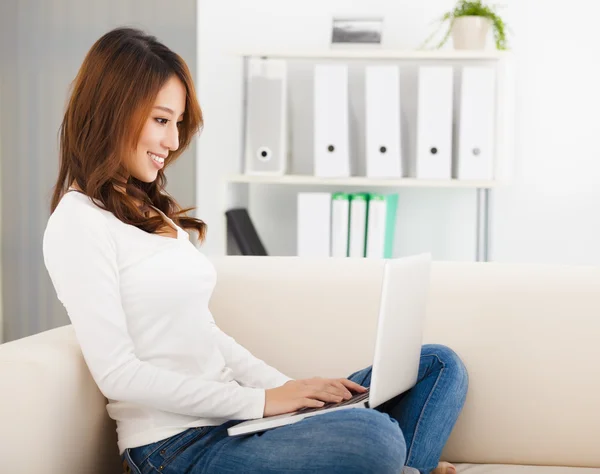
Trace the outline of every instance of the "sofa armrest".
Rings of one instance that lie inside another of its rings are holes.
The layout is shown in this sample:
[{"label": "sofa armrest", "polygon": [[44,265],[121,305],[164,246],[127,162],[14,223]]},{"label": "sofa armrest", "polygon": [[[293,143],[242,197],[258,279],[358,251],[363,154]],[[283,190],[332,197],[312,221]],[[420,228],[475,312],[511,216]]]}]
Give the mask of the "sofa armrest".
[{"label": "sofa armrest", "polygon": [[105,408],[106,400],[99,391],[86,366],[71,326],[60,328],[0,345],[0,377],[2,388],[2,402],[0,408],[0,454],[3,472],[61,474],[68,472],[98,474],[121,473],[116,439],[115,424],[108,416]]}]

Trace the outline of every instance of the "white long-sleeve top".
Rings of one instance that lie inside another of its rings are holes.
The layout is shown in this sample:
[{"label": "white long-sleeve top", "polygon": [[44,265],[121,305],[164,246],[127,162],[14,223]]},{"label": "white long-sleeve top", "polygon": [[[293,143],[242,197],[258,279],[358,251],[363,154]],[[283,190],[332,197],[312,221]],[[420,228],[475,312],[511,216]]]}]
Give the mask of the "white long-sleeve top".
[{"label": "white long-sleeve top", "polygon": [[98,387],[108,400],[107,412],[117,423],[118,442],[121,453],[126,449],[159,441],[193,427],[218,425],[232,419],[253,419],[263,417],[266,389],[280,386],[290,379],[254,356],[218,328],[208,308],[208,303],[216,281],[214,266],[189,240],[189,234],[178,227],[178,238],[148,233],[120,221],[111,213],[98,207],[85,194],[71,190],[62,199],[48,221],[43,240],[44,260],[59,299],[65,307],[73,326],[85,360]]}]

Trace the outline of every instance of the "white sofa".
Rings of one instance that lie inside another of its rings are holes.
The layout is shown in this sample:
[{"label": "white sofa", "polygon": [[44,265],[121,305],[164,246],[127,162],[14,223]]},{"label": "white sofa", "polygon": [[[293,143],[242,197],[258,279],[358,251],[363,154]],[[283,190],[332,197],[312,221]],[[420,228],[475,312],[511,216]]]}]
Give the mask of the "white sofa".
[{"label": "white sofa", "polygon": [[[460,474],[600,474],[600,268],[580,267],[434,262],[424,342],[447,344],[463,358],[471,377],[467,402],[442,457],[459,464]],[[293,377],[345,376],[371,362],[383,262],[372,260],[317,260],[275,257],[227,257],[214,260],[219,278],[210,306],[220,326],[261,358]],[[2,398],[0,405],[0,472],[9,474],[113,474],[121,472],[113,422],[105,415],[105,401],[88,373],[70,325],[0,346],[0,379]]]}]

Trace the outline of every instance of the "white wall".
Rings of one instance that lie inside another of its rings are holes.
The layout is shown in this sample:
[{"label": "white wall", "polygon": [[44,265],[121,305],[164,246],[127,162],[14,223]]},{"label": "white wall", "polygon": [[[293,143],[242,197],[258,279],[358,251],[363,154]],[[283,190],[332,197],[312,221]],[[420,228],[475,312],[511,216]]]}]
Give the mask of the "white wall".
[{"label": "white wall", "polygon": [[[507,0],[501,13],[514,32],[510,39],[515,56],[517,83],[515,178],[513,186],[492,192],[492,260],[504,261],[600,264],[600,219],[593,206],[600,194],[594,185],[600,178],[599,152],[594,140],[600,130],[595,112],[600,104],[600,68],[594,58],[600,51],[594,42],[595,18],[600,6],[578,0],[574,2],[585,7],[586,15],[569,18],[559,4],[537,0]],[[432,21],[454,5],[453,0],[432,0],[421,2],[356,1],[349,7],[346,1],[325,1],[283,2],[272,0],[241,1],[229,0],[198,0],[198,90],[207,125],[198,146],[198,214],[209,224],[209,236],[203,250],[214,255],[222,252],[221,216],[216,202],[222,190],[221,178],[233,169],[240,155],[241,61],[226,53],[237,48],[329,48],[331,16],[358,14],[381,15],[385,18],[384,47],[415,48],[430,33]],[[409,189],[400,191],[399,217],[408,230],[399,234],[397,245],[401,255],[430,249],[436,258],[450,260],[472,260],[474,256],[475,226],[475,192],[468,190],[435,190]],[[251,213],[271,254],[289,254],[293,252],[294,226],[294,191],[280,187],[255,186],[251,193]]]}]

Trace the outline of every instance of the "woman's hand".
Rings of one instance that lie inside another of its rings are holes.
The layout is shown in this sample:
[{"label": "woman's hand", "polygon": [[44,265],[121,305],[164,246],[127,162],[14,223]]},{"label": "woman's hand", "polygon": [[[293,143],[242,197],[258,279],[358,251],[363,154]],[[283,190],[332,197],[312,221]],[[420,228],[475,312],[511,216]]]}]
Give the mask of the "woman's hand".
[{"label": "woman's hand", "polygon": [[280,387],[266,390],[264,416],[270,416],[293,412],[306,407],[322,407],[326,401],[336,403],[349,399],[352,395],[351,391],[362,393],[366,392],[367,389],[358,384],[347,379],[328,379],[316,377],[316,378],[289,381]]}]

